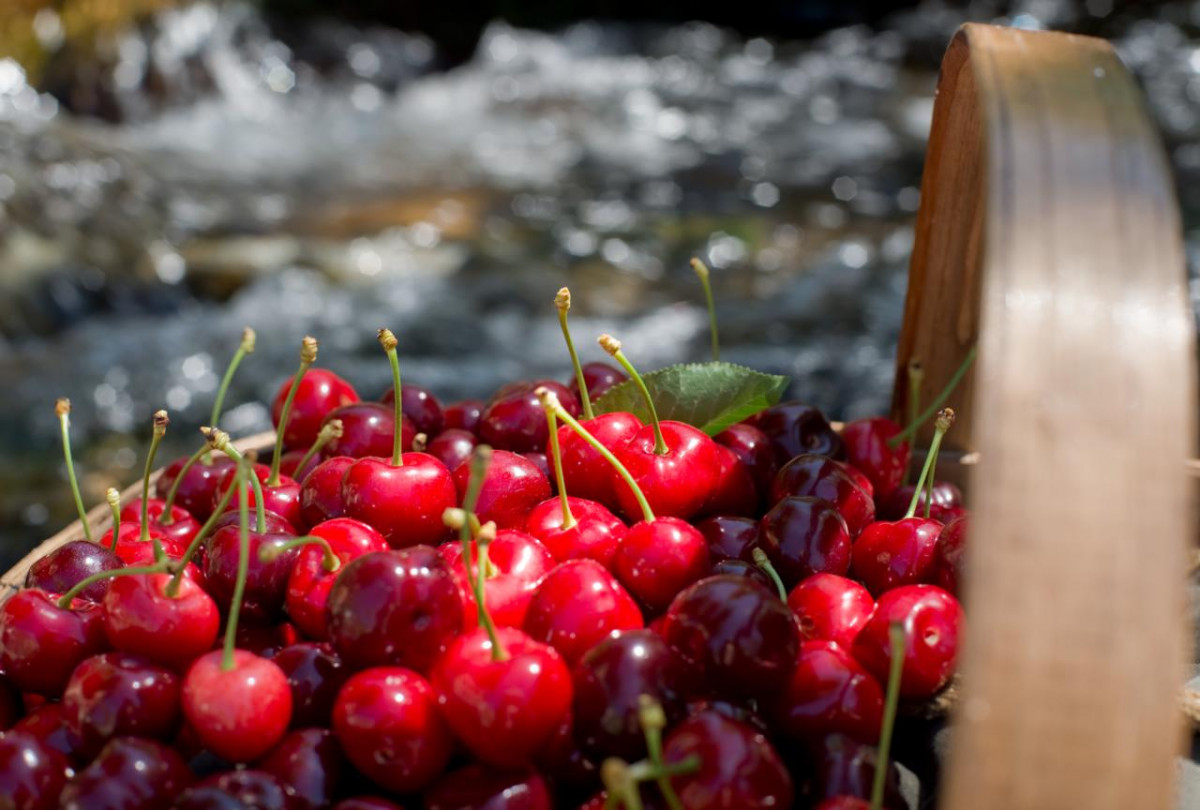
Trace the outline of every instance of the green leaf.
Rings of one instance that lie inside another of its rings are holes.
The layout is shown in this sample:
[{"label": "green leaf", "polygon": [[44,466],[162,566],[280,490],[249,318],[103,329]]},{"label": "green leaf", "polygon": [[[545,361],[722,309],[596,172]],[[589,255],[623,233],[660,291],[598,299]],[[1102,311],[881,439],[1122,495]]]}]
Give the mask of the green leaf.
[{"label": "green leaf", "polygon": [[[643,375],[660,419],[680,421],[694,426],[711,436],[740,421],[777,403],[789,381],[787,377],[765,374],[727,361],[674,365]],[[631,411],[644,421],[649,421],[649,412],[638,388],[632,381],[627,381],[611,389],[592,404],[597,414],[619,411]]]}]

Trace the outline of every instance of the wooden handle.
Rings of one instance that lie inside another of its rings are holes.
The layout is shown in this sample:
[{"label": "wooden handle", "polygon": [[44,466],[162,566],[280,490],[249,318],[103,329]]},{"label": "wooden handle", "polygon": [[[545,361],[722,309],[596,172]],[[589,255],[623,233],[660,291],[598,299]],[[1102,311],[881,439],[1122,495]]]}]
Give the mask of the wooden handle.
[{"label": "wooden handle", "polygon": [[925,403],[945,384],[971,345],[978,344],[976,364],[950,402],[960,415],[948,443],[980,454],[970,478],[973,509],[965,600],[968,626],[961,661],[963,696],[955,721],[942,806],[955,810],[1171,808],[1175,756],[1182,748],[1185,730],[1176,701],[1189,656],[1184,614],[1186,550],[1194,535],[1184,463],[1195,447],[1195,338],[1187,300],[1178,211],[1162,149],[1134,82],[1106,42],[1084,37],[967,25],[954,38],[943,61],[926,164],[897,371],[896,413],[904,413],[907,360],[919,355],[926,371]]}]

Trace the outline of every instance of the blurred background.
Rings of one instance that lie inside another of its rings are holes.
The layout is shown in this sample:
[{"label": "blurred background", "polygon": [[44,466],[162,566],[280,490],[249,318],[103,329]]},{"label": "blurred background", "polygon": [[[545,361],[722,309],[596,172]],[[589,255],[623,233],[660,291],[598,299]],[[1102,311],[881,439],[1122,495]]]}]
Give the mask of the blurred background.
[{"label": "blurred background", "polygon": [[76,455],[88,504],[138,477],[154,409],[167,407],[174,421],[161,460],[193,450],[221,374],[246,324],[259,331],[258,348],[235,380],[224,426],[237,436],[270,427],[265,401],[294,369],[301,335],[321,339],[320,365],[337,370],[371,399],[390,385],[389,369],[373,335],[382,324],[398,332],[406,379],[431,387],[444,401],[486,395],[505,380],[569,373],[551,301],[558,286],[570,284],[576,301],[571,318],[586,360],[602,358],[591,338],[612,330],[643,369],[707,356],[707,321],[688,257],[702,255],[713,267],[726,359],[793,377],[792,393],[846,419],[886,409],[938,60],[956,26],[969,19],[1110,37],[1147,92],[1178,175],[1194,277],[1200,249],[1200,2],[849,2],[814,0],[733,3],[700,20],[697,3],[618,0],[390,1],[3,0],[0,4],[0,567],[74,517],[57,440],[54,398],[71,397]]}]

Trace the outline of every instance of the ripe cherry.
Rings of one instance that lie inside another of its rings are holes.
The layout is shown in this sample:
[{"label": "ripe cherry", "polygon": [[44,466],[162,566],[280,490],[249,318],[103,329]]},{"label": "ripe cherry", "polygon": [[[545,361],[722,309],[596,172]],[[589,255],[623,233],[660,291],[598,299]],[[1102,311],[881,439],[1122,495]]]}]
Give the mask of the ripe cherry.
[{"label": "ripe cherry", "polygon": [[118,736],[139,736],[169,741],[177,729],[180,716],[180,679],[171,671],[140,657],[123,653],[104,653],[84,660],[77,666],[68,683],[63,696],[64,716],[69,728],[80,740],[84,754],[97,754],[106,742]]},{"label": "ripe cherry", "polygon": [[548,499],[537,505],[528,515],[525,530],[540,540],[558,561],[586,558],[595,560],[608,567],[627,532],[627,526],[601,503],[569,496],[568,501],[573,523],[564,529],[563,510],[560,499]]},{"label": "ripe cherry", "polygon": [[34,735],[24,731],[14,730],[0,735],[0,795],[6,807],[23,810],[54,810],[59,807],[59,797],[67,781],[69,763],[58,751],[46,745]]},{"label": "ripe cherry", "polygon": [[[166,502],[157,498],[151,498],[147,505],[147,514],[153,526],[161,536],[186,544],[190,542],[201,526],[186,510],[179,506],[172,506],[168,512],[166,508]],[[140,521],[142,498],[138,497],[127,503],[120,513],[123,521]]]},{"label": "ripe cherry", "polygon": [[871,482],[876,497],[881,497],[901,486],[910,461],[911,449],[907,441],[898,442],[894,447],[888,442],[902,432],[902,428],[890,419],[880,417],[856,420],[846,423],[841,434],[845,443],[848,461],[856,468],[864,473]]},{"label": "ripe cherry", "polygon": [[345,505],[342,495],[342,483],[345,473],[357,460],[348,456],[336,456],[326,459],[319,464],[302,481],[300,495],[300,514],[303,525],[314,526],[324,521],[344,516],[345,512]]},{"label": "ripe cherry", "polygon": [[[256,764],[257,768],[277,779],[288,799],[288,810],[317,810],[331,805],[346,768],[345,757],[332,731],[327,728],[301,728],[289,733],[280,744]],[[330,719],[327,714],[325,724]]]},{"label": "ripe cherry", "polygon": [[827,457],[811,454],[805,454],[794,458],[780,469],[771,490],[771,502],[777,503],[789,496],[819,498],[833,503],[843,516],[852,537],[856,537],[875,517],[874,503],[868,492],[859,485],[843,464]]},{"label": "ripe cherry", "polygon": [[[370,552],[387,550],[388,545],[383,536],[369,525],[350,518],[337,518],[317,524],[310,531],[310,536],[324,540],[328,547],[328,552],[318,544],[306,544],[298,553],[287,580],[285,604],[292,621],[310,638],[323,639],[327,634],[327,606],[329,593],[343,565]],[[330,554],[338,563],[331,571]]]},{"label": "ripe cherry", "polygon": [[[294,526],[302,523],[300,508],[300,485],[289,477],[281,475],[277,485],[270,484],[271,468],[261,464],[254,464],[253,470],[260,483],[263,495],[263,504],[264,508],[278,515]],[[223,474],[214,493],[214,498],[220,499],[227,489],[233,486],[237,470],[233,469]],[[252,489],[250,504],[252,508],[257,508],[257,497]]]},{"label": "ripe cherry", "polygon": [[751,551],[759,545],[759,521],[750,518],[724,515],[708,518],[696,524],[696,529],[705,537],[710,559],[715,562],[727,559],[751,560]]},{"label": "ripe cherry", "polygon": [[89,766],[78,772],[61,793],[59,807],[63,810],[108,810],[118,808],[140,808],[146,810],[167,810],[181,791],[193,782],[194,778],[180,754],[170,747],[158,741],[133,737],[119,737],[109,742]]},{"label": "ripe cherry", "polygon": [[470,431],[452,428],[444,430],[429,442],[426,452],[439,460],[448,470],[453,471],[470,457],[471,452],[478,443],[477,437]]},{"label": "ripe cherry", "polygon": [[283,648],[271,659],[286,674],[292,693],[292,727],[328,726],[337,692],[351,674],[340,658],[327,643],[301,642]]},{"label": "ripe cherry", "polygon": [[891,660],[889,629],[892,622],[900,622],[904,628],[906,640],[900,694],[904,699],[919,700],[932,696],[946,684],[953,673],[963,618],[958,600],[944,590],[932,585],[908,585],[891,590],[880,596],[875,610],[856,638],[851,652],[877,679],[886,680]]},{"label": "ripe cherry", "polygon": [[73,734],[67,727],[64,708],[61,702],[55,703],[48,702],[32,709],[12,727],[12,731],[26,732],[34,737],[45,746],[63,755],[69,763],[76,767],[81,767],[89,761],[80,749],[82,744],[77,735]]},{"label": "ripe cherry", "polygon": [[823,640],[835,642],[845,650],[851,649],[854,639],[875,608],[875,601],[863,586],[847,578],[829,573],[818,573],[803,580],[788,593],[787,601],[798,621],[801,635],[805,640]]},{"label": "ripe cherry", "polygon": [[848,571],[851,559],[851,536],[845,521],[834,505],[828,501],[809,497],[786,497],[778,503],[761,519],[759,543],[787,587],[792,587],[805,578],[823,572],[843,575]]},{"label": "ripe cherry", "polygon": [[211,648],[218,634],[220,618],[217,604],[192,578],[181,577],[172,585],[173,576],[166,574],[150,574],[118,577],[114,580],[104,601],[103,624],[108,641],[116,650],[142,656],[151,661],[179,670],[187,666],[191,661]]},{"label": "ripe cherry", "polygon": [[[307,447],[316,440],[322,424],[331,412],[358,402],[360,397],[352,386],[333,372],[322,369],[312,369],[301,377],[292,406],[292,411],[283,435],[286,447]],[[272,408],[272,422],[278,429],[284,403],[293,386],[293,378],[282,383],[273,401]]]},{"label": "ripe cherry", "polygon": [[166,467],[156,481],[155,492],[161,498],[169,500],[173,490],[175,494],[173,503],[184,509],[197,520],[205,520],[211,515],[218,483],[226,472],[236,466],[233,460],[219,454],[212,454],[205,448],[198,452],[199,460],[187,467],[189,459],[179,459]]},{"label": "ripe cherry", "polygon": [[665,610],[680,591],[709,574],[711,565],[706,539],[698,530],[683,520],[669,517],[658,517],[636,523],[630,527],[613,560],[613,569],[620,582],[643,604],[654,614]]},{"label": "ripe cherry", "polygon": [[[611,465],[600,452],[590,445],[568,426],[564,425],[557,431],[564,471],[564,478],[571,493],[577,497],[599,502],[611,508],[617,508],[616,488],[624,485],[614,473]],[[580,422],[584,427],[599,443],[610,451],[627,443],[644,426],[640,419],[628,412],[611,412]]]},{"label": "ripe cherry", "polygon": [[846,458],[845,446],[842,439],[829,424],[824,415],[817,408],[795,401],[790,401],[777,404],[761,412],[747,421],[767,435],[775,450],[777,461],[781,466],[796,456],[804,454],[818,454],[841,460]]},{"label": "ripe cherry", "polygon": [[[845,803],[853,798],[866,799],[871,795],[879,757],[875,748],[842,734],[831,734],[818,742],[813,753],[814,787],[813,798],[819,800],[838,799]],[[884,767],[884,786],[882,807],[888,810],[901,810],[910,806],[901,795],[899,773],[895,765],[889,762]],[[858,810],[853,804],[833,804],[839,810]]]},{"label": "ripe cherry", "polygon": [[37,589],[25,589],[16,593],[0,607],[0,668],[16,686],[23,691],[54,698],[61,694],[77,664],[90,656],[103,652],[107,649],[99,605],[76,599],[70,608],[61,607],[49,594]]},{"label": "ripe cherry", "polygon": [[[550,497],[550,485],[544,473],[531,462],[516,453],[499,450],[493,451],[474,511],[481,522],[494,521],[499,529],[521,529],[534,506]],[[462,464],[452,474],[460,501],[465,496],[468,482],[471,475],[470,464]]]},{"label": "ripe cherry", "polygon": [[220,810],[238,808],[245,810],[290,810],[290,802],[281,783],[275,776],[256,769],[240,769],[211,775],[181,793],[172,805],[172,810]]},{"label": "ripe cherry", "polygon": [[552,810],[555,806],[552,793],[545,780],[534,770],[499,772],[486,769],[478,765],[471,765],[446,774],[424,794],[424,810],[462,810],[467,807],[476,810]]},{"label": "ripe cherry", "polygon": [[700,510],[705,514],[736,515],[750,515],[756,513],[759,502],[759,492],[749,469],[743,463],[740,457],[730,448],[717,444],[715,449],[719,464],[716,484],[709,502]]},{"label": "ripe cherry", "polygon": [[231,649],[231,655],[217,649],[198,658],[190,667],[183,681],[182,703],[185,716],[206,748],[232,762],[249,762],[257,759],[277,745],[286,732],[291,718],[292,698],[287,678],[279,666],[248,651]]},{"label": "ripe cherry", "polygon": [[745,423],[735,423],[716,435],[714,441],[732,450],[739,458],[752,477],[760,499],[765,501],[769,494],[771,486],[779,467],[771,441],[763,431],[753,425]]},{"label": "ripe cherry", "polygon": [[[486,605],[495,622],[502,626],[521,627],[536,588],[542,579],[554,566],[554,559],[540,541],[527,533],[511,530],[498,531],[488,544],[488,573],[483,585]],[[478,609],[464,563],[462,543],[448,543],[439,547],[439,552],[453,572],[462,597],[464,610],[464,630],[476,627]],[[478,546],[473,542],[470,546],[470,564],[472,573],[478,568]]]},{"label": "ripe cherry", "polygon": [[[935,481],[933,485],[933,497],[930,503],[930,518],[946,524],[963,513],[964,497],[958,487],[948,481]],[[898,520],[905,515],[916,491],[915,485],[906,485],[897,488],[877,501],[877,520]],[[917,514],[924,514],[927,497],[927,492],[923,490],[917,497]]]},{"label": "ripe cherry", "polygon": [[580,411],[579,403],[566,387],[552,380],[539,380],[534,382],[525,383],[492,400],[482,415],[479,430],[480,439],[498,449],[519,453],[544,451],[548,441],[548,430],[543,410],[534,392],[540,386],[554,391],[569,412],[576,416]]},{"label": "ripe cherry", "polygon": [[854,543],[852,555],[852,573],[876,596],[898,586],[930,581],[932,577],[936,545],[943,525],[935,520],[916,517],[908,517],[895,522],[880,521],[869,524]]},{"label": "ripe cherry", "polygon": [[958,598],[962,574],[963,558],[968,530],[968,517],[964,515],[953,520],[942,529],[937,542],[933,567],[933,582]]},{"label": "ripe cherry", "polygon": [[[608,363],[594,361],[582,365],[582,371],[590,398],[594,402],[615,386],[630,379],[622,370]],[[577,381],[573,379],[568,386],[570,392],[582,401]]]},{"label": "ripe cherry", "polygon": [[[431,437],[436,436],[444,430],[444,413],[441,403],[431,391],[418,385],[406,384],[402,390],[402,413],[413,425],[415,432],[425,434]],[[395,389],[389,388],[379,399],[380,403],[387,405],[395,404]]]},{"label": "ripe cherry", "polygon": [[444,410],[443,431],[453,429],[461,429],[477,435],[479,422],[486,404],[482,400],[468,399],[447,406]]},{"label": "ripe cherry", "polygon": [[814,640],[802,642],[796,666],[786,688],[775,703],[771,715],[778,727],[788,736],[801,741],[818,741],[830,733],[842,733],[871,744],[878,741],[883,714],[884,700],[883,689],[877,680],[842,647],[832,641]]},{"label": "ripe cherry", "polygon": [[[282,547],[291,538],[287,535],[270,534],[251,531],[249,535],[250,556],[242,607],[243,614],[249,619],[271,621],[282,613],[285,602],[289,577],[293,566],[301,551],[293,547],[265,559],[260,553],[263,548]],[[241,540],[239,527],[227,526],[215,532],[210,539],[205,562],[205,577],[208,590],[219,606],[228,605],[234,596],[238,576]]]},{"label": "ripe cherry", "polygon": [[[86,578],[98,572],[119,569],[125,564],[116,554],[99,544],[82,540],[75,540],[67,543],[35,561],[28,571],[24,583],[25,588],[35,588],[52,593],[64,593]],[[112,580],[106,579],[94,582],[82,591],[78,596],[93,601],[101,601]]]},{"label": "ripe cherry", "polygon": [[[395,426],[394,407],[372,402],[361,402],[339,408],[326,417],[327,422],[337,419],[343,423],[343,435],[330,441],[324,451],[326,456],[348,456],[356,458],[371,457],[387,457],[391,455],[394,440]],[[417,431],[407,419],[401,419],[401,445],[406,450],[410,450]]]},{"label": "ripe cherry", "polygon": [[533,640],[552,645],[571,666],[600,641],[618,631],[643,628],[645,622],[634,600],[610,572],[594,560],[580,559],[561,563],[543,578],[530,603],[523,628]]},{"label": "ripe cherry", "polygon": [[[698,429],[679,422],[666,421],[640,428],[628,442],[615,448],[614,455],[630,472],[656,514],[685,520],[697,514],[709,501],[718,487],[721,462],[716,444]],[[629,517],[637,516],[640,512],[636,496],[626,487],[614,484],[614,494],[623,514]]]}]

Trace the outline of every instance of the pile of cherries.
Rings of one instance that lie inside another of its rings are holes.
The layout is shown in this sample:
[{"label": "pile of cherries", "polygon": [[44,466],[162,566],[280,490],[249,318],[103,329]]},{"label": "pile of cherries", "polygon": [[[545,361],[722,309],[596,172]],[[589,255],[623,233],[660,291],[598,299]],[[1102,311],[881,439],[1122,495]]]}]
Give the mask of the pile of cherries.
[{"label": "pile of cherries", "polygon": [[[33,564],[24,587],[0,607],[0,808],[428,808],[903,808],[897,769],[886,758],[896,704],[921,704],[945,688],[953,674],[962,616],[955,596],[966,525],[960,494],[945,483],[911,485],[909,431],[884,418],[857,420],[836,431],[818,410],[795,401],[775,405],[711,437],[685,423],[651,418],[593,411],[592,402],[617,383],[646,387],[612,337],[600,341],[619,365],[577,363],[570,384],[541,380],[507,384],[488,400],[443,404],[428,390],[401,382],[395,337],[379,330],[395,384],[378,402],[364,401],[346,380],[314,365],[317,341],[305,338],[298,372],[282,384],[272,407],[279,438],[269,464],[242,454],[219,428],[223,386],[202,446],[148,482],[168,416],[157,413],[142,497],[122,507],[112,492],[115,528],[59,547]],[[255,342],[248,329],[224,383]],[[69,466],[68,403],[59,401]],[[950,420],[943,410],[931,456]]]}]

